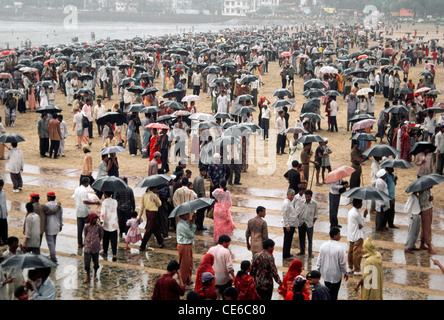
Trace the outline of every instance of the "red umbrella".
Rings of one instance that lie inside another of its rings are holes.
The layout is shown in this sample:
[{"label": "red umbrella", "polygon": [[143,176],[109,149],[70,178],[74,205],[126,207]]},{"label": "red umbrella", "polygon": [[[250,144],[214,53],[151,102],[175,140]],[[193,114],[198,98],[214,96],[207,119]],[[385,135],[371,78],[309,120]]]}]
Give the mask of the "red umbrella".
[{"label": "red umbrella", "polygon": [[1,54],[5,56],[10,54],[10,51],[6,50],[2,51]]},{"label": "red umbrella", "polygon": [[326,178],[325,183],[331,183],[336,182],[349,176],[355,171],[355,169],[349,166],[343,166],[329,172]]},{"label": "red umbrella", "polygon": [[358,60],[366,58],[368,58],[368,55],[360,55],[359,57],[358,55]]},{"label": "red umbrella", "polygon": [[160,130],[165,129],[170,130],[170,129],[167,125],[159,123],[151,123],[144,127],[147,129],[158,129]]},{"label": "red umbrella", "polygon": [[55,60],[53,59],[49,59],[51,60],[47,60],[44,62],[44,66],[46,66],[55,62]]}]

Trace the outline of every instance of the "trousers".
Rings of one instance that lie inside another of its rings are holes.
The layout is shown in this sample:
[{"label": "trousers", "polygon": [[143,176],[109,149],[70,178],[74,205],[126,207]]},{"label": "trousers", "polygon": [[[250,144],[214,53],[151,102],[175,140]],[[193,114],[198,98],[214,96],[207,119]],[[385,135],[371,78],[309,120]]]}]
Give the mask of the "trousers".
[{"label": "trousers", "polygon": [[145,231],[140,248],[144,251],[149,240],[152,234],[154,234],[159,245],[163,245],[163,239],[162,234],[160,230],[160,228],[156,220],[156,217],[158,213],[157,211],[150,211],[146,210],[146,216],[147,220],[145,228]]},{"label": "trousers", "polygon": [[349,242],[348,258],[348,262],[349,268],[354,270],[355,272],[359,272],[361,271],[361,267],[362,251],[361,249],[363,244],[363,239],[358,239],[357,241],[353,242]]},{"label": "trousers", "polygon": [[415,248],[415,244],[420,232],[421,226],[421,216],[419,215],[411,215],[409,218],[409,222],[407,240],[406,242],[405,249],[411,249]]}]

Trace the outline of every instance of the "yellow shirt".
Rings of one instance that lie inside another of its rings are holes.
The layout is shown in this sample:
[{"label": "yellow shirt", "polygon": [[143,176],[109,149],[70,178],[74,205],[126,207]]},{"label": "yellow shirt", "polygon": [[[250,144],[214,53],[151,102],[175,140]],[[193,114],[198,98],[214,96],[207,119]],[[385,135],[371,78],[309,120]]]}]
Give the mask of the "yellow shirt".
[{"label": "yellow shirt", "polygon": [[142,217],[141,216],[146,210],[151,211],[158,211],[158,209],[161,205],[161,201],[158,195],[154,193],[151,190],[147,192],[142,196],[142,201],[140,213],[139,212],[138,218]]}]

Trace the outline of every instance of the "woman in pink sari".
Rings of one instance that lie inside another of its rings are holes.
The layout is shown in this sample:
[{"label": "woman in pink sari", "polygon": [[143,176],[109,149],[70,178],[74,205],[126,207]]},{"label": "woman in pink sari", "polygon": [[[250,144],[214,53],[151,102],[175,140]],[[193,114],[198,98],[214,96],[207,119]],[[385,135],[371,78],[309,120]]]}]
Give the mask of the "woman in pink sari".
[{"label": "woman in pink sari", "polygon": [[214,235],[214,240],[216,244],[220,236],[223,235],[230,235],[234,229],[236,229],[231,216],[230,209],[232,205],[231,197],[230,193],[226,188],[226,180],[221,179],[219,183],[219,187],[213,191],[212,195],[216,200],[214,207],[213,215]]},{"label": "woman in pink sari", "polygon": [[400,158],[409,162],[413,161],[412,160],[410,153],[411,146],[411,142],[409,133],[410,129],[408,125],[407,124],[403,124],[398,132],[399,135],[400,133],[401,151]]}]

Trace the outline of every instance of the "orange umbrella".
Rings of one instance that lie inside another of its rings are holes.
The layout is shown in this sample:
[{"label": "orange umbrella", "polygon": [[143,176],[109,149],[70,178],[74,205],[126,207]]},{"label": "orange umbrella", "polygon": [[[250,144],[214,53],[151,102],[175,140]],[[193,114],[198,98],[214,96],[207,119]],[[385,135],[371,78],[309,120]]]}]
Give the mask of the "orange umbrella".
[{"label": "orange umbrella", "polygon": [[358,60],[366,58],[368,58],[368,55],[360,55],[359,57],[358,55]]},{"label": "orange umbrella", "polygon": [[55,60],[53,59],[48,59],[50,60],[46,60],[44,63],[44,66],[46,66],[52,63],[55,63]]},{"label": "orange umbrella", "polygon": [[331,183],[336,182],[349,176],[355,171],[355,169],[349,166],[343,166],[329,172],[326,178],[325,183]]}]

